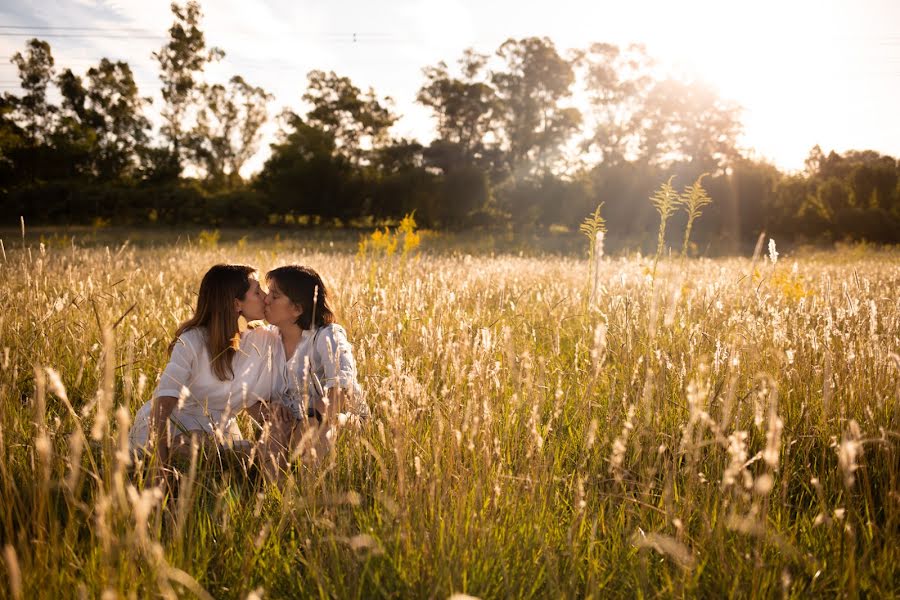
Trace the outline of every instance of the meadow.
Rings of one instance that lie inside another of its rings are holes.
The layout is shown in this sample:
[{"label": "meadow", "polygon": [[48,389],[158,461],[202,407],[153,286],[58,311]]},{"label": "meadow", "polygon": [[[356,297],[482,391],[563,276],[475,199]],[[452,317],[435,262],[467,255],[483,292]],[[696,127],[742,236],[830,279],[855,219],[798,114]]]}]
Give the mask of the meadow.
[{"label": "meadow", "polygon": [[[726,597],[895,596],[900,586],[900,252],[867,248],[715,259],[622,256],[429,252],[427,237],[415,252],[359,256],[351,245],[292,238],[228,242],[188,238],[157,245],[4,238],[0,315],[0,597],[451,597]],[[283,486],[266,485],[246,463],[201,454],[181,467],[177,485],[164,495],[130,459],[123,436],[137,408],[151,397],[175,325],[190,315],[200,277],[215,262],[243,262],[264,271],[284,263],[307,263],[322,272],[334,293],[336,313],[349,332],[373,417],[360,430],[340,429],[333,449],[315,464],[296,463]]]}]

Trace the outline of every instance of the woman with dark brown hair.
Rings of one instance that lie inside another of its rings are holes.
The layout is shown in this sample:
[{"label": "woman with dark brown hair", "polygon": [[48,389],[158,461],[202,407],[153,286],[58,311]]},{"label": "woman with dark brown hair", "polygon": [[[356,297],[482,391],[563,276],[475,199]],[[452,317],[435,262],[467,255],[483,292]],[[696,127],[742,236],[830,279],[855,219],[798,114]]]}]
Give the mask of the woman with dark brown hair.
[{"label": "woman with dark brown hair", "polygon": [[279,339],[271,329],[265,327],[239,332],[239,318],[244,317],[248,322],[264,318],[264,296],[253,268],[245,265],[218,264],[209,269],[202,279],[194,315],[178,327],[169,349],[169,360],[151,400],[139,409],[129,436],[132,448],[146,450],[155,446],[164,462],[172,449],[183,447],[192,434],[198,433],[219,445],[228,445],[241,438],[234,418],[241,410],[248,409],[258,417],[263,417],[262,407],[283,384],[283,376],[272,356],[280,352]]},{"label": "woman with dark brown hair", "polygon": [[345,330],[338,324],[329,303],[328,291],[320,275],[312,268],[296,265],[288,265],[274,269],[265,275],[269,291],[265,300],[265,315],[268,322],[277,327],[285,357],[286,392],[283,396],[284,403],[292,409],[295,419],[303,421],[310,419],[330,425],[339,420],[339,416],[366,418],[369,412],[357,379],[357,371],[352,349]]}]

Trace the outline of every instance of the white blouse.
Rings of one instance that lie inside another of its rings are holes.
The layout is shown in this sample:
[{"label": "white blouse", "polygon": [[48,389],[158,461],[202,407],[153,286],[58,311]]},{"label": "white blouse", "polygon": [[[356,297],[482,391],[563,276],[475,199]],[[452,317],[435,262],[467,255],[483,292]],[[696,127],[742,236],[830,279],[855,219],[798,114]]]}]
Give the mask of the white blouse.
[{"label": "white blouse", "polygon": [[[262,400],[268,400],[274,396],[280,396],[284,381],[282,369],[283,353],[280,337],[274,328],[264,326],[242,332],[240,342],[240,350],[234,354],[232,361],[233,379],[222,381],[215,375],[207,347],[205,327],[193,328],[183,333],[177,340],[168,363],[161,376],[153,397],[176,397],[180,400],[169,418],[170,431],[174,435],[191,431],[200,431],[239,439],[240,433],[235,422],[236,413]],[[144,447],[148,442],[151,402],[147,402],[137,412],[129,437],[132,447]]]},{"label": "white blouse", "polygon": [[[285,382],[284,401],[298,417],[305,416],[310,402],[314,403],[331,389],[336,387],[350,392],[350,406],[344,407],[346,412],[353,413],[361,417],[368,417],[369,411],[363,397],[363,391],[357,379],[357,369],[351,346],[343,326],[333,324],[313,330],[304,330],[293,354],[286,362],[284,373]],[[320,384],[317,388],[315,380]]]}]

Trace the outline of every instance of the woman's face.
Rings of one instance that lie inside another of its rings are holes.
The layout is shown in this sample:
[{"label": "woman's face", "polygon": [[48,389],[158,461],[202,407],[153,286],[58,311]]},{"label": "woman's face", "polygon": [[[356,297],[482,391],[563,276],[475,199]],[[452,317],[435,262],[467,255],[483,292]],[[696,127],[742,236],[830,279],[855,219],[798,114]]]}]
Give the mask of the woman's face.
[{"label": "woman's face", "polygon": [[278,286],[277,280],[272,278],[268,280],[269,291],[265,298],[265,318],[271,324],[279,327],[283,327],[295,324],[302,312],[301,308],[290,300],[288,296],[282,292]]},{"label": "woman's face", "polygon": [[255,275],[250,275],[250,286],[243,299],[236,299],[235,302],[236,309],[249,321],[265,319],[265,296]]}]

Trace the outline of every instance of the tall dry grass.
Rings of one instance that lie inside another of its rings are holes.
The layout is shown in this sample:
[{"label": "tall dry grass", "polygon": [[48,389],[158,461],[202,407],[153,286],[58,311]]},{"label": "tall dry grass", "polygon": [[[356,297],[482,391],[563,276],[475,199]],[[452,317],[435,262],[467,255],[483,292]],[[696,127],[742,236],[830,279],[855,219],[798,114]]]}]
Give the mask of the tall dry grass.
[{"label": "tall dry grass", "polygon": [[[732,596],[890,595],[900,593],[900,262],[896,253],[815,254],[790,263],[746,259],[669,261],[634,257],[597,260],[599,285],[590,304],[583,297],[589,265],[582,259],[450,256],[366,259],[283,240],[276,251],[261,242],[201,248],[185,244],[156,248],[5,245],[0,318],[0,542],[3,550],[1,595],[13,597],[141,596],[261,597],[445,597],[459,592],[482,597],[637,596],[677,595]],[[336,294],[336,310],[350,335],[374,417],[360,431],[340,430],[333,449],[314,466],[298,462],[283,487],[266,486],[244,462],[196,449],[167,491],[151,486],[152,464],[132,464],[123,436],[137,407],[150,398],[172,331],[189,313],[204,268],[218,261],[246,262],[265,270],[287,262],[307,263],[326,275]]]}]

